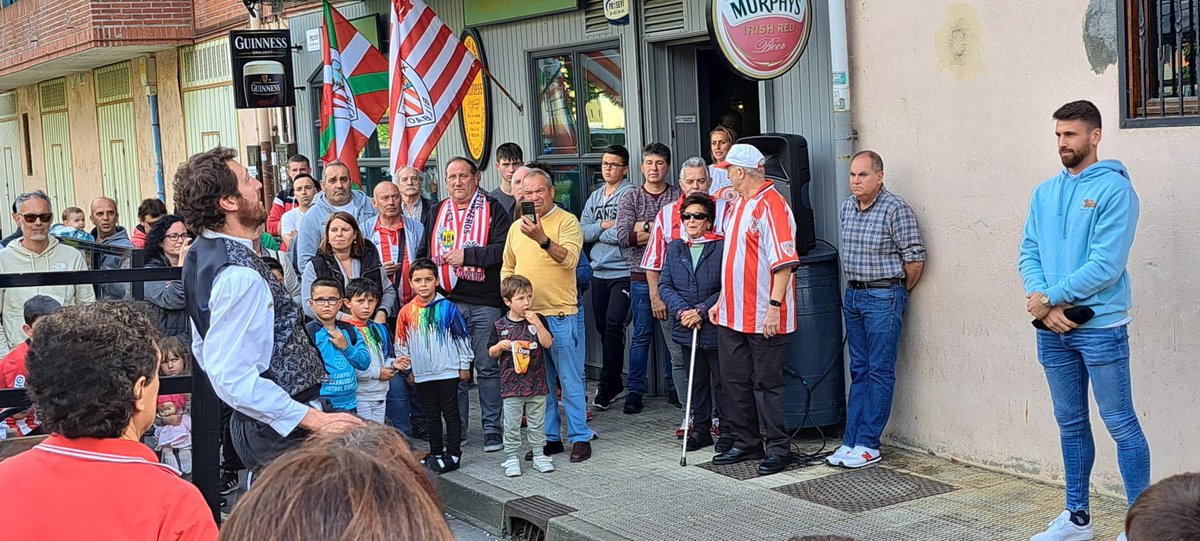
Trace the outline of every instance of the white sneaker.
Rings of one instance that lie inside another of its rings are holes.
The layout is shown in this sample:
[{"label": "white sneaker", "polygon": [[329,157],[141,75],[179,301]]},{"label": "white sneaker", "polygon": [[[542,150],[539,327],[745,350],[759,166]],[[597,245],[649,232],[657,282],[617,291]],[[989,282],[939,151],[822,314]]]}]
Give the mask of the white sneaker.
[{"label": "white sneaker", "polygon": [[520,460],[516,457],[509,457],[501,464],[504,469],[506,477],[514,477],[522,475]]},{"label": "white sneaker", "polygon": [[556,471],[551,458],[544,455],[538,454],[533,457],[533,466],[541,473],[547,473]]},{"label": "white sneaker", "polygon": [[1090,523],[1086,526],[1079,526],[1070,521],[1070,512],[1064,510],[1058,517],[1049,523],[1046,530],[1031,537],[1029,541],[1089,541],[1093,539],[1093,531]]},{"label": "white sneaker", "polygon": [[847,455],[843,457],[841,465],[844,467],[854,469],[861,468],[877,462],[881,459],[879,450],[869,448],[862,446],[855,446]]},{"label": "white sneaker", "polygon": [[828,464],[832,466],[841,466],[852,450],[852,447],[841,445],[834,452],[825,459]]}]

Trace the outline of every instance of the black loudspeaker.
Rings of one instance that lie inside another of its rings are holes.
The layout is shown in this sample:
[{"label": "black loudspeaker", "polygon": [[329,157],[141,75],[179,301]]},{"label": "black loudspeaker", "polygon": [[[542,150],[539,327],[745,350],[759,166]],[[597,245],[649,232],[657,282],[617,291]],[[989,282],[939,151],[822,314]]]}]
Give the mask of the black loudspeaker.
[{"label": "black loudspeaker", "polygon": [[765,157],[764,167],[766,176],[774,181],[776,188],[788,201],[795,217],[797,229],[796,248],[799,255],[803,256],[815,247],[816,242],[813,207],[809,193],[809,184],[811,177],[809,152],[806,139],[802,136],[794,134],[768,133],[763,135],[742,137],[735,142],[742,144],[754,145]]}]

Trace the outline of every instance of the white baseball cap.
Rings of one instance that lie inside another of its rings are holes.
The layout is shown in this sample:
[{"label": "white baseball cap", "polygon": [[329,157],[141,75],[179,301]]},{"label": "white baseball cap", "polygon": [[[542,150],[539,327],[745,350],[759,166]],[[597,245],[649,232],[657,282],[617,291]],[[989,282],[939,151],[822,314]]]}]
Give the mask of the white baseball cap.
[{"label": "white baseball cap", "polygon": [[754,169],[760,166],[764,160],[764,156],[757,148],[752,145],[746,144],[733,144],[727,154],[725,160],[715,165],[716,167],[724,169],[732,165],[742,167]]}]

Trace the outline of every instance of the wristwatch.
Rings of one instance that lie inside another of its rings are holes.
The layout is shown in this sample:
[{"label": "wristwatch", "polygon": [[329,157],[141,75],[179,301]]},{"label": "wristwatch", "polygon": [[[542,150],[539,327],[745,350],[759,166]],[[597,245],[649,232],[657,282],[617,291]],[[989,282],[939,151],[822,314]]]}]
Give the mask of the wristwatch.
[{"label": "wristwatch", "polygon": [[773,300],[773,299],[769,301],[769,305],[773,307],[781,307],[782,304],[781,301]]},{"label": "wristwatch", "polygon": [[1048,308],[1051,307],[1050,297],[1046,294],[1042,293],[1039,298],[1039,302],[1044,306]]},{"label": "wristwatch", "polygon": [[651,228],[651,223],[649,222],[643,222],[642,231],[645,232],[650,232]]},{"label": "wristwatch", "polygon": [[551,245],[551,241],[548,237],[548,239],[541,243],[539,243],[539,246],[544,250],[548,250]]}]

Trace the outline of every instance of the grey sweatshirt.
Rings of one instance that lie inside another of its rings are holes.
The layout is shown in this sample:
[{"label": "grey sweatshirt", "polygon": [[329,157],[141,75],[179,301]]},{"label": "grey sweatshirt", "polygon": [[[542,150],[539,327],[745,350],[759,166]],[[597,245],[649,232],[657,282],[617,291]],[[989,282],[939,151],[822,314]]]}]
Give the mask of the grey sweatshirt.
[{"label": "grey sweatshirt", "polygon": [[660,209],[680,198],[682,192],[677,186],[669,184],[665,190],[659,195],[650,194],[644,187],[639,187],[632,190],[620,200],[617,224],[614,229],[622,246],[629,247],[631,280],[646,282],[645,271],[640,265],[646,246],[637,244],[633,225],[639,221],[653,223]]},{"label": "grey sweatshirt", "polygon": [[[618,237],[615,222],[618,216],[618,205],[622,198],[635,188],[630,180],[624,179],[616,187],[611,195],[605,195],[606,186],[602,186],[593,192],[587,200],[581,216],[581,227],[585,244],[592,244],[590,256],[594,277],[604,279],[615,279],[629,276],[629,249],[622,247]],[[601,221],[614,221],[614,226],[606,230],[601,228]]]},{"label": "grey sweatshirt", "polygon": [[[316,196],[309,210],[302,219],[294,242],[297,255],[297,268],[303,270],[307,262],[315,253],[324,234],[326,221],[336,210],[327,200],[324,191]],[[378,214],[370,198],[358,190],[352,190],[351,212],[359,223],[360,230],[365,220]]]}]

